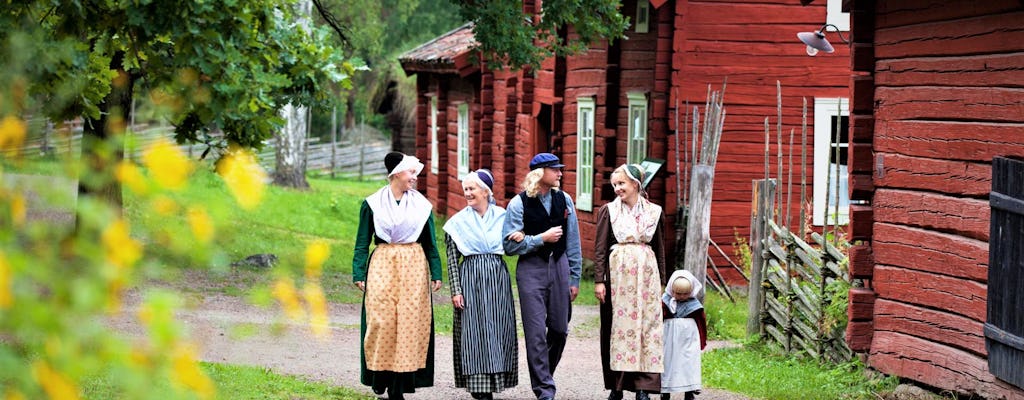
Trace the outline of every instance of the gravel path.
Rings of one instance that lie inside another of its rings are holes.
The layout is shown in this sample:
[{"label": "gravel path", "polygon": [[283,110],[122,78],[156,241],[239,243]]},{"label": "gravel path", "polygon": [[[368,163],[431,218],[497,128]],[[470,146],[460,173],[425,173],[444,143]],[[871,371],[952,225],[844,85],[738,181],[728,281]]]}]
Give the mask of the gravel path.
[{"label": "gravel path", "polygon": [[[276,310],[256,307],[238,298],[214,294],[189,302],[191,306],[180,311],[180,319],[188,328],[203,350],[202,360],[210,362],[262,366],[282,374],[294,375],[358,390],[371,395],[369,388],[359,383],[359,304],[334,304],[330,305],[331,337],[325,340],[319,340],[310,335],[307,326],[288,324]],[[598,310],[596,306],[575,306],[565,356],[555,375],[559,399],[604,399],[608,396],[602,384],[597,333]],[[466,390],[454,388],[452,366],[452,339],[450,335],[437,335],[435,353],[435,381],[433,387],[420,389],[408,399],[471,399]],[[497,399],[534,399],[525,362],[525,348],[521,337],[519,343],[519,385],[496,395]],[[138,294],[128,293],[126,313],[112,321],[114,328],[132,335],[141,335],[142,329],[131,319],[132,310],[139,302]],[[714,389],[705,389],[699,400],[743,400],[749,397]],[[730,345],[726,342],[711,342],[708,349]]]}]

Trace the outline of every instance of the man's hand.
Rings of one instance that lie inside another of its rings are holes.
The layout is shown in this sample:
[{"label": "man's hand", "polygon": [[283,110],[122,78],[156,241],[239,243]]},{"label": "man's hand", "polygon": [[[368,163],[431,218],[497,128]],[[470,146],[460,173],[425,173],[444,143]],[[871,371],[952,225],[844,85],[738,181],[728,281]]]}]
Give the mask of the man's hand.
[{"label": "man's hand", "polygon": [[595,295],[599,302],[599,303],[603,304],[605,300],[606,290],[604,283],[595,283],[594,291]]},{"label": "man's hand", "polygon": [[570,287],[570,296],[571,302],[574,302],[577,297],[579,292],[579,288],[577,287]]},{"label": "man's hand", "polygon": [[558,241],[562,237],[563,231],[561,226],[556,226],[549,229],[540,235],[543,241],[547,243],[554,243]]}]

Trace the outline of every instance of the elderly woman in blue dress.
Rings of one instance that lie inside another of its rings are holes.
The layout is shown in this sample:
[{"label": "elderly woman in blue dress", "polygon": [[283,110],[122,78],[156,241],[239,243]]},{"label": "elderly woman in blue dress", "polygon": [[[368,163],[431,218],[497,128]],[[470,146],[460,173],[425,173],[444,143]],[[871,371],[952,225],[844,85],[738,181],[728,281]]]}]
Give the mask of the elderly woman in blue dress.
[{"label": "elderly woman in blue dress", "polygon": [[[453,352],[454,374],[456,387],[468,389],[474,399],[493,399],[493,394],[518,384],[518,358],[515,315],[510,276],[503,258],[502,231],[506,210],[495,205],[492,192],[493,178],[489,170],[481,169],[468,174],[462,181],[467,206],[451,217],[444,226],[452,301],[454,307],[453,336]],[[523,232],[515,232],[509,236],[519,242],[523,237]]]},{"label": "elderly woman in blue dress", "polygon": [[[436,291],[441,287],[441,266],[435,239],[432,204],[415,189],[417,176],[424,166],[416,158],[397,152],[386,154],[384,162],[388,173],[388,184],[365,199],[361,207],[353,261],[353,281],[364,294],[361,324],[361,382],[372,387],[376,395],[387,391],[389,399],[404,399],[404,394],[414,392],[415,388],[432,386],[434,341],[431,290]],[[370,254],[370,242],[376,245]]]}]

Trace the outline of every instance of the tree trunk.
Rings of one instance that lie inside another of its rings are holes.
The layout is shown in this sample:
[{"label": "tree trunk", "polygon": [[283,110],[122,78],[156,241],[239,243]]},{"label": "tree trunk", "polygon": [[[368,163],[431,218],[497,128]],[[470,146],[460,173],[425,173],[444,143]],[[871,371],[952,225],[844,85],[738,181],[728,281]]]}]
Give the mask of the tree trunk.
[{"label": "tree trunk", "polygon": [[124,159],[124,147],[120,136],[124,134],[132,102],[134,81],[136,77],[122,69],[123,53],[118,53],[112,59],[110,65],[119,74],[112,83],[110,92],[99,106],[101,113],[98,119],[84,118],[81,153],[85,169],[80,175],[78,187],[79,198],[88,197],[96,198],[111,206],[120,216],[123,206],[122,189],[120,184],[114,177],[113,172],[117,164]]},{"label": "tree trunk", "polygon": [[289,104],[282,108],[282,116],[286,119],[286,124],[276,137],[276,165],[272,183],[278,186],[301,189],[308,189],[309,185],[305,177],[306,165],[305,155],[306,143],[306,135],[308,123],[307,108]]}]

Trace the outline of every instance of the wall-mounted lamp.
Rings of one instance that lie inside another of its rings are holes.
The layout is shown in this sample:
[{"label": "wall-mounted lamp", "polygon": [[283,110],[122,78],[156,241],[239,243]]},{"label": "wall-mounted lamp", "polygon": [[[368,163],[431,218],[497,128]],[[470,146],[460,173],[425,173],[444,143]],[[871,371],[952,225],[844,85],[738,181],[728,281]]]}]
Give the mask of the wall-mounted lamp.
[{"label": "wall-mounted lamp", "polygon": [[829,53],[834,52],[834,48],[825,37],[828,27],[832,27],[842,41],[847,44],[851,43],[842,35],[841,29],[832,24],[825,23],[819,30],[812,32],[799,32],[797,36],[806,46],[806,51],[809,56],[815,56],[820,50]]}]

